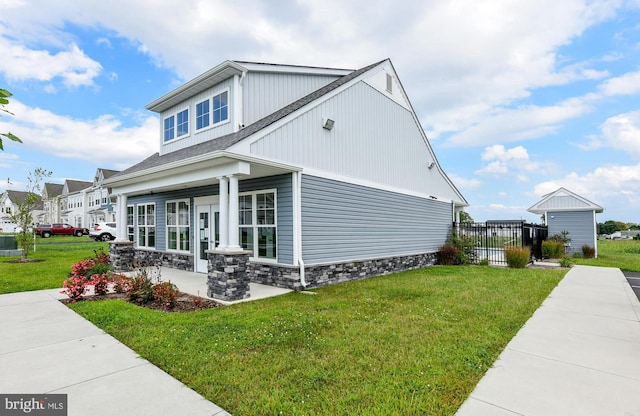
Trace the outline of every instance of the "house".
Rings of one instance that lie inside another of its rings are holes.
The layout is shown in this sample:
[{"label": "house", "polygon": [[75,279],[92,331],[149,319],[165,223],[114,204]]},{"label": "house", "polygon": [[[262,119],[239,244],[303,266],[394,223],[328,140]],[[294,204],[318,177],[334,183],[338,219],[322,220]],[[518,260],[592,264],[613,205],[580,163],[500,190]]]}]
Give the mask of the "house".
[{"label": "house", "polygon": [[90,182],[66,179],[64,184],[61,196],[61,222],[69,224],[79,228],[88,226],[85,216],[86,196],[88,188],[93,184]]},{"label": "house", "polygon": [[34,221],[39,224],[61,223],[62,210],[61,207],[61,198],[64,186],[63,184],[45,183],[43,189],[42,198],[44,207],[44,211],[36,217],[34,217]]},{"label": "house", "polygon": [[117,217],[115,209],[115,205],[111,199],[108,188],[102,184],[107,179],[118,173],[120,171],[101,168],[97,168],[91,187],[87,191],[87,209],[88,218],[87,222],[88,226],[101,222],[115,222]]},{"label": "house", "polygon": [[597,227],[596,214],[605,211],[602,207],[564,188],[560,188],[554,192],[544,195],[540,201],[527,210],[532,213],[544,215],[548,230],[549,236],[568,231],[568,236],[571,240],[566,248],[566,254],[571,255],[577,253],[582,254],[582,245],[587,245],[595,249],[597,258]]},{"label": "house", "polygon": [[[0,195],[0,231],[10,233],[15,232],[17,224],[13,223],[11,216],[18,212],[18,204],[23,203],[28,195],[29,192],[8,190]],[[40,199],[37,204],[33,208],[31,214],[34,219],[43,213],[43,204]]]},{"label": "house", "polygon": [[110,246],[114,267],[125,268],[132,263],[152,263],[208,274],[209,296],[230,300],[248,297],[248,281],[298,289],[320,286],[434,264],[436,251],[444,244],[458,214],[468,203],[440,166],[390,60],[384,60],[357,70],[352,70],[226,61],[147,105],[147,109],[159,114],[159,152],[103,181],[117,198],[118,238]]}]

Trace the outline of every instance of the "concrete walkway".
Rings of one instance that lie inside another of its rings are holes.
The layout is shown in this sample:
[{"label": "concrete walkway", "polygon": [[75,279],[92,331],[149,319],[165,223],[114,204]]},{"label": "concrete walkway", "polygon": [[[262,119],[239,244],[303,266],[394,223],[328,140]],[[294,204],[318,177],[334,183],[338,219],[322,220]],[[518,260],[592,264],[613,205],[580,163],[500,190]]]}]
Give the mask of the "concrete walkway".
[{"label": "concrete walkway", "polygon": [[[59,302],[59,290],[49,290],[0,295],[0,394],[68,394],[68,416],[100,416],[115,415],[122,416],[159,415],[222,416],[228,413],[140,357],[136,353]],[[0,414],[4,408],[0,403]]]},{"label": "concrete walkway", "polygon": [[457,413],[458,416],[548,416],[553,415],[574,416],[605,415],[640,416],[640,304],[620,269],[580,266],[574,266],[509,344]]}]

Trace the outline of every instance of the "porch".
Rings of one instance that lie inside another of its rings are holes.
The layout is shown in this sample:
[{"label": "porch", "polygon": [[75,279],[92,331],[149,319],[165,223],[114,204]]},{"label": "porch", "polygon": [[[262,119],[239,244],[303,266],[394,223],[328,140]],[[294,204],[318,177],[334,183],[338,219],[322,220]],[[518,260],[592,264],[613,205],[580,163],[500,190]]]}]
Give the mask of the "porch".
[{"label": "porch", "polygon": [[249,283],[251,296],[249,298],[233,301],[225,301],[213,298],[207,296],[207,274],[191,272],[167,267],[160,267],[160,278],[164,281],[169,281],[177,286],[180,291],[189,294],[213,300],[224,305],[230,305],[242,302],[250,301],[272,297],[288,293],[293,290],[287,289],[255,283]]}]

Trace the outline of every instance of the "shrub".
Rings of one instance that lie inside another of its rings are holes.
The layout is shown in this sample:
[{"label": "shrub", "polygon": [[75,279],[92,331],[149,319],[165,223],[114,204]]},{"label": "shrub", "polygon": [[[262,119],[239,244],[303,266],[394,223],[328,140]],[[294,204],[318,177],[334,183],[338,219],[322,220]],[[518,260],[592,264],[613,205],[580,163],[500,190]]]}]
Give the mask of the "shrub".
[{"label": "shrub", "polygon": [[450,235],[448,239],[447,243],[457,248],[458,250],[457,258],[455,264],[463,265],[465,264],[474,263],[476,260],[476,240],[473,238],[468,236],[460,235],[454,230]]},{"label": "shrub", "polygon": [[483,258],[478,264],[481,266],[488,266],[489,264],[489,259],[487,258]]},{"label": "shrub", "polygon": [[119,294],[126,293],[130,290],[131,284],[132,279],[124,275],[120,274],[112,275],[113,287],[114,292]]},{"label": "shrub", "polygon": [[458,264],[459,255],[460,253],[459,249],[455,246],[451,244],[447,243],[440,247],[437,253],[437,263],[441,265],[453,265]]},{"label": "shrub", "polygon": [[153,290],[154,300],[162,304],[164,307],[169,308],[175,306],[179,292],[176,286],[170,282],[161,282],[153,285]]},{"label": "shrub", "polygon": [[542,254],[543,258],[560,258],[564,252],[564,244],[562,241],[550,240],[546,240],[542,242]]},{"label": "shrub", "polygon": [[63,282],[63,289],[60,293],[66,294],[69,298],[71,302],[75,302],[81,299],[87,290],[87,281],[86,277],[82,276],[71,276]]},{"label": "shrub", "polygon": [[584,259],[585,258],[594,258],[595,256],[595,248],[592,247],[587,244],[584,244],[582,247],[582,251]]},{"label": "shrub", "polygon": [[107,294],[109,285],[111,281],[107,273],[103,273],[97,274],[92,275],[88,283],[94,285],[94,293],[97,295],[103,295]]},{"label": "shrub", "polygon": [[131,278],[130,285],[126,294],[127,297],[130,301],[143,303],[147,303],[153,300],[154,296],[153,289],[153,283],[147,274],[143,272]]},{"label": "shrub", "polygon": [[573,263],[569,257],[565,256],[560,260],[560,262],[559,263],[561,267],[569,268],[572,267]]},{"label": "shrub", "polygon": [[506,260],[508,267],[513,268],[523,268],[529,263],[530,259],[530,248],[526,247],[507,247],[505,250],[505,254]]},{"label": "shrub", "polygon": [[90,271],[94,268],[96,264],[93,259],[87,259],[79,261],[71,266],[71,276],[83,276],[87,277],[91,276]]}]

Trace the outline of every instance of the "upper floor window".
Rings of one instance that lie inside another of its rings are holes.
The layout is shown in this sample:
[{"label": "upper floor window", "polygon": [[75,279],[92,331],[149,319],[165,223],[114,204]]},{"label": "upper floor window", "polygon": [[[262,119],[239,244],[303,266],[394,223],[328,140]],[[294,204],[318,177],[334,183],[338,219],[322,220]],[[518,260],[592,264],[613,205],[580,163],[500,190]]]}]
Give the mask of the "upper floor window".
[{"label": "upper floor window", "polygon": [[213,124],[219,123],[228,119],[228,92],[226,91],[222,93],[213,97]]},{"label": "upper floor window", "polygon": [[201,129],[209,126],[210,122],[210,103],[208,99],[196,105],[196,129]]},{"label": "upper floor window", "polygon": [[177,137],[184,136],[182,135],[186,135],[189,133],[188,122],[189,115],[188,114],[188,109],[185,109],[177,114]]},{"label": "upper floor window", "polygon": [[174,116],[170,116],[170,117],[164,119],[164,141],[168,141],[173,139],[175,136],[175,121]]}]

